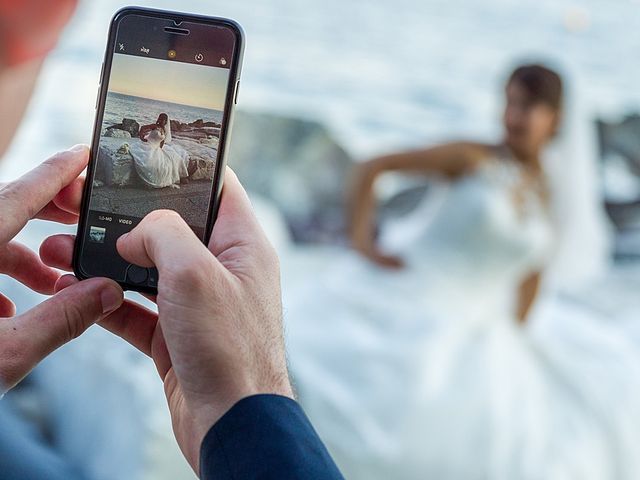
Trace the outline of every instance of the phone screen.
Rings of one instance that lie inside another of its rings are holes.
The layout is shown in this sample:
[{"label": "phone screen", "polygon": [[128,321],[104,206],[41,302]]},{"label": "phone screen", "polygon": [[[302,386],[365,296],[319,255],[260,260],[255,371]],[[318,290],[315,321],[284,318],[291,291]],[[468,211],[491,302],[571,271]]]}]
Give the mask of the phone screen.
[{"label": "phone screen", "polygon": [[236,32],[228,26],[185,21],[178,23],[165,18],[130,14],[123,17],[112,27],[116,31],[110,35],[110,58],[105,59],[98,115],[92,148],[94,166],[91,177],[88,207],[83,225],[80,261],[81,271],[87,276],[105,276],[122,282],[155,286],[158,274],[152,269],[130,271],[131,266],[118,255],[115,244],[119,236],[133,229],[151,210],[170,209],[178,212],[200,239],[205,239],[218,180],[220,156],[224,139],[227,103],[232,102],[237,78],[232,75],[237,39]]}]

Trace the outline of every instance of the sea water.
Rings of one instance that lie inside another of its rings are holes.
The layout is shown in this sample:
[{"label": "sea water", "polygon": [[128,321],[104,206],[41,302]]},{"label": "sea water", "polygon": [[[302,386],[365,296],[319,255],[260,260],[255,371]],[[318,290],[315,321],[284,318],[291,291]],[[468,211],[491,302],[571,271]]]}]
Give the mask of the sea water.
[{"label": "sea water", "polygon": [[[464,1],[436,0],[241,0],[232,2],[219,0],[140,0],[139,4],[234,18],[243,25],[247,37],[245,63],[239,98],[242,109],[275,112],[315,119],[325,124],[336,138],[359,159],[397,149],[408,148],[461,137],[493,142],[501,133],[500,119],[504,81],[513,65],[521,61],[544,60],[562,70],[586,117],[614,118],[640,108],[640,66],[636,60],[640,45],[640,2],[628,0],[468,0]],[[19,135],[0,170],[0,178],[10,178],[32,167],[52,152],[91,138],[96,90],[110,16],[127,2],[115,0],[84,0],[46,64],[35,97]]]},{"label": "sea water", "polygon": [[161,113],[166,113],[171,120],[176,120],[182,123],[190,123],[200,119],[206,122],[212,122],[221,123],[223,115],[221,111],[146,98],[113,92],[108,92],[107,101],[102,125],[102,129],[121,123],[124,118],[133,119],[141,125],[154,124]]}]

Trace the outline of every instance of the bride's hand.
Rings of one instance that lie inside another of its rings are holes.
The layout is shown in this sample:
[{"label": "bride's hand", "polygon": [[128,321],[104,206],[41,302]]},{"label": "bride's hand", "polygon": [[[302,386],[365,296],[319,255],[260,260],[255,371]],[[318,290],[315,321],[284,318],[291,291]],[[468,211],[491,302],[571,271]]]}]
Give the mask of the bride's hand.
[{"label": "bride's hand", "polygon": [[383,267],[394,269],[401,269],[405,267],[405,263],[401,258],[394,256],[377,253],[374,258],[371,258],[375,263]]},{"label": "bride's hand", "polygon": [[382,267],[393,269],[401,269],[405,267],[404,261],[399,257],[385,254],[374,248],[370,248],[368,249],[355,249],[361,253],[361,254],[374,263]]},{"label": "bride's hand", "polygon": [[373,234],[368,232],[365,224],[360,232],[354,228],[351,235],[351,241],[353,249],[377,265],[387,268],[398,269],[403,268],[405,265],[403,261],[398,257],[382,253],[374,242]]}]

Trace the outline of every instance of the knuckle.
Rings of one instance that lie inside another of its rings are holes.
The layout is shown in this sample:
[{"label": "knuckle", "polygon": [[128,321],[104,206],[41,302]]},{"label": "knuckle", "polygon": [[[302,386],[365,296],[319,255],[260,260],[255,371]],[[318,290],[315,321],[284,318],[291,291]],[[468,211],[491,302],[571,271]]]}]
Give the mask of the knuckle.
[{"label": "knuckle", "polygon": [[6,203],[15,201],[18,194],[21,188],[21,184],[20,179],[12,182],[7,183],[0,186],[0,203],[4,204]]},{"label": "knuckle", "polygon": [[18,382],[22,376],[25,368],[27,347],[17,338],[12,338],[8,341],[1,344],[0,359],[0,382],[6,383],[6,386],[11,386]]},{"label": "knuckle", "polygon": [[177,286],[182,289],[188,289],[197,291],[201,291],[210,287],[212,283],[212,276],[207,263],[184,262],[171,268],[167,277]]},{"label": "knuckle", "polygon": [[149,213],[146,218],[150,221],[155,221],[172,220],[181,219],[180,215],[176,211],[167,209],[161,209],[159,210],[155,210]]},{"label": "knuckle", "polygon": [[186,223],[178,213],[172,210],[156,210],[151,212],[143,219],[142,223],[146,224],[145,227],[151,227],[155,229],[161,229],[165,232],[180,233],[185,232],[190,230]]},{"label": "knuckle", "polygon": [[87,313],[76,304],[72,302],[66,302],[63,310],[61,330],[60,334],[62,338],[60,340],[64,342],[78,338],[83,332],[84,319]]},{"label": "knuckle", "polygon": [[169,292],[179,293],[193,298],[207,296],[206,294],[215,286],[216,289],[222,288],[224,283],[217,278],[215,266],[211,260],[198,255],[190,255],[189,258],[185,258],[178,262],[174,262],[166,267],[160,274],[161,278],[159,288],[164,289]]},{"label": "knuckle", "polygon": [[280,272],[280,259],[276,249],[268,239],[266,239],[263,248],[261,248],[260,258],[263,264],[262,267],[271,272],[276,271]]},{"label": "knuckle", "polygon": [[48,178],[53,179],[60,181],[63,176],[65,172],[65,152],[59,152],[48,158],[41,163],[40,168],[46,170]]},{"label": "knuckle", "polygon": [[151,212],[144,218],[142,222],[150,226],[152,225],[157,228],[162,228],[169,231],[179,232],[188,228],[180,215],[176,212],[172,210],[156,210]]},{"label": "knuckle", "polygon": [[38,210],[22,193],[24,185],[20,179],[0,187],[0,244],[4,244],[13,238],[27,221],[38,213]]},{"label": "knuckle", "polygon": [[149,222],[157,221],[158,220],[163,218],[165,214],[166,210],[153,210],[145,216],[145,220]]},{"label": "knuckle", "polygon": [[56,186],[55,190],[60,191],[67,185],[65,179],[68,175],[71,163],[69,162],[70,152],[66,151],[61,151],[44,160],[37,169],[42,170],[42,176],[46,177],[47,181]]}]

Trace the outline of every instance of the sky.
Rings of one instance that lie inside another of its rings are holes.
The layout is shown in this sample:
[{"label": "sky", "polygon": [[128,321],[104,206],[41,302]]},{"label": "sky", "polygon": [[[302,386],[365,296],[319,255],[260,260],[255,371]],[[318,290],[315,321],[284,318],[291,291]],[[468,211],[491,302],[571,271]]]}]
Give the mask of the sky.
[{"label": "sky", "polygon": [[122,54],[114,54],[111,75],[109,86],[109,91],[174,103],[218,110],[223,110],[229,70],[207,66],[162,60]]}]

